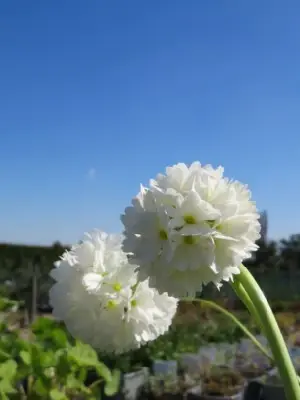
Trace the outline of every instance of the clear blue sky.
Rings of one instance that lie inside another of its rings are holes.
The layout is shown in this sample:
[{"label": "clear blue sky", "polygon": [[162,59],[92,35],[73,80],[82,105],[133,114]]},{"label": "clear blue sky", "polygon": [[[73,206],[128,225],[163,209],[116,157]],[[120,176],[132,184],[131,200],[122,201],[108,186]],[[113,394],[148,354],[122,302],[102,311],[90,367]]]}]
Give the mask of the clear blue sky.
[{"label": "clear blue sky", "polygon": [[141,183],[145,184],[168,164],[196,161],[224,166],[226,175],[249,184],[259,208],[269,210],[269,236],[277,238],[300,231],[300,158],[299,154],[300,98],[300,1],[267,0],[261,1],[142,0],[90,0],[13,1],[2,0],[0,4],[0,124],[1,139],[0,176],[2,185],[0,205],[0,240],[34,243],[50,243],[57,239],[65,243],[76,241],[84,231],[97,227],[113,232],[121,230],[119,215],[137,192]]}]

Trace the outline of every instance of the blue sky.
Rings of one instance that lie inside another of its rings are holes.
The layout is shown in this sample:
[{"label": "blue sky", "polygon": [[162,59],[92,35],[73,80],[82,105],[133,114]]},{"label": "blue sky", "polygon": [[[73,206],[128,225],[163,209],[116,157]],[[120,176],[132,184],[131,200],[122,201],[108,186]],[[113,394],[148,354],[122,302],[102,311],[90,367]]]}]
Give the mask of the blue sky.
[{"label": "blue sky", "polygon": [[97,227],[112,232],[121,230],[119,215],[137,192],[141,183],[145,184],[166,166],[182,161],[188,163],[195,160],[225,167],[225,174],[249,184],[259,208],[269,210],[269,237],[278,238],[300,231],[299,139],[300,115],[300,3],[296,1],[265,1],[133,0],[88,1],[70,0],[32,1],[0,1],[0,115],[1,148],[0,177],[2,182],[0,240],[33,243],[50,243],[57,240],[67,243],[78,240],[84,231]]}]

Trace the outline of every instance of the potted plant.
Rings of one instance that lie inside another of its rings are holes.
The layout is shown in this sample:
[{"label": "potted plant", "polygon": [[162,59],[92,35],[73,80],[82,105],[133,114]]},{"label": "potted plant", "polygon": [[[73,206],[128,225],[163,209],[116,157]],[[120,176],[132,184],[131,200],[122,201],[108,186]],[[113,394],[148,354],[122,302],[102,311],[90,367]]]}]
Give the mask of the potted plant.
[{"label": "potted plant", "polygon": [[235,368],[240,371],[243,377],[247,379],[248,381],[261,379],[261,378],[272,370],[273,366],[270,361],[266,356],[259,353],[254,349],[252,345],[248,346],[247,347],[246,343],[242,343],[239,349],[236,354],[235,363]]},{"label": "potted plant", "polygon": [[[284,388],[280,377],[278,373],[277,369],[273,369],[273,370],[264,376],[260,381],[260,385],[261,385],[260,389],[261,395],[264,400],[287,400],[284,392]],[[290,353],[298,375],[300,371],[300,359],[298,351],[290,351]],[[251,387],[249,387],[249,392],[251,391]],[[246,399],[247,400],[247,396]],[[250,396],[249,399],[250,400]]]},{"label": "potted plant", "polygon": [[182,339],[180,337],[180,330],[176,328],[172,328],[167,334],[150,343],[145,347],[144,351],[147,355],[149,360],[151,360],[151,369],[153,374],[161,376],[165,375],[168,376],[173,375],[175,378],[177,375],[177,371],[178,367],[177,360],[177,346],[181,343]]},{"label": "potted plant", "polygon": [[240,365],[239,370],[242,376],[249,381],[251,380],[255,380],[260,379],[270,371],[272,367],[268,364],[259,363],[259,362],[250,360],[250,361],[242,365]]},{"label": "potted plant", "polygon": [[148,384],[149,376],[149,369],[146,367],[142,367],[123,374],[123,393],[126,400],[137,400],[140,394]]},{"label": "potted plant", "polygon": [[150,377],[150,394],[149,398],[156,400],[183,400],[186,390],[184,378],[180,377],[174,377],[173,375],[167,376],[168,375],[158,376],[159,375]]},{"label": "potted plant", "polygon": [[186,372],[188,375],[194,379],[200,378],[202,371],[206,370],[212,366],[212,365],[216,366],[221,365],[233,366],[233,355],[235,352],[235,347],[228,343],[224,343],[213,344],[202,346],[197,354],[191,353],[186,353],[180,354],[179,359],[179,364],[182,370]]},{"label": "potted plant", "polygon": [[153,369],[154,375],[161,376],[173,376],[174,378],[177,376],[178,364],[176,360],[154,360],[153,363]]},{"label": "potted plant", "polygon": [[144,389],[148,382],[150,373],[149,369],[146,365],[151,365],[150,361],[147,354],[143,348],[137,350],[126,353],[119,355],[110,356],[104,355],[100,355],[100,359],[104,361],[111,369],[116,368],[121,371],[121,377],[120,394],[127,400],[136,400],[139,396],[141,391]]},{"label": "potted plant", "polygon": [[198,375],[201,368],[201,359],[199,355],[200,354],[188,353],[183,353],[179,355],[179,365],[181,370],[185,372],[190,376]]},{"label": "potted plant", "polygon": [[245,380],[243,376],[237,371],[232,369],[225,366],[219,366],[215,367],[208,368],[202,375],[201,380],[201,385],[189,391],[188,392],[188,400],[192,400],[196,399],[201,400],[242,400],[244,391],[245,384]]},{"label": "potted plant", "polygon": [[286,400],[284,389],[281,380],[277,372],[276,374],[268,375],[265,380],[264,382],[264,386],[263,395],[265,400]]},{"label": "potted plant", "polygon": [[247,388],[245,394],[245,400],[258,400],[262,399],[267,400],[286,400],[283,386],[280,378],[277,373],[273,374],[273,373],[265,376],[259,381],[261,382],[256,381],[252,381]]}]

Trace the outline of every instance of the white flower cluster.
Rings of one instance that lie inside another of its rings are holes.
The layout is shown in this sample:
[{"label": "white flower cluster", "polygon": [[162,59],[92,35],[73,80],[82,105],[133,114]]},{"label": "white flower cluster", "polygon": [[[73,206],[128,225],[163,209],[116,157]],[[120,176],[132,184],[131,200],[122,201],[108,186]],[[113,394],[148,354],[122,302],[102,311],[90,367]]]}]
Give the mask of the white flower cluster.
[{"label": "white flower cluster", "polygon": [[179,164],[166,168],[166,175],[160,174],[149,183],[149,188],[141,187],[139,194],[121,217],[125,228],[123,237],[111,235],[98,231],[86,235],[83,241],[64,254],[51,273],[55,281],[50,293],[50,300],[55,317],[64,321],[70,333],[101,351],[120,353],[136,348],[166,332],[171,324],[177,308],[178,297],[193,296],[205,285],[211,282],[220,287],[223,281],[233,280],[233,274],[239,274],[239,265],[257,249],[256,241],[260,238],[259,215],[248,188],[240,183],[223,177],[223,167],[214,169],[209,165],[202,166],[198,161],[189,166]]},{"label": "white flower cluster", "polygon": [[136,270],[136,266],[128,264],[127,256],[123,253],[121,248],[122,238],[96,231],[87,235],[81,243],[72,247],[71,251],[65,253],[50,274],[56,282],[50,290],[50,302],[53,308],[53,313],[56,318],[64,321],[71,334],[89,344],[100,351],[120,353],[139,347],[143,344],[154,339],[168,330],[177,308],[177,299],[169,296],[165,293],[159,294],[156,290],[149,287],[148,280],[138,281]]},{"label": "white flower cluster", "polygon": [[198,161],[190,166],[179,164],[167,168],[165,175],[159,174],[155,180],[151,180],[148,188],[141,187],[139,194],[132,202],[132,206],[127,208],[121,218],[125,228],[124,235],[123,250],[130,255],[130,261],[139,266],[139,279],[150,278],[150,285],[163,292],[176,296],[194,296],[205,284],[212,282],[219,287],[221,282],[233,279],[233,274],[239,274],[239,267],[243,260],[251,256],[251,252],[257,250],[256,242],[260,236],[259,216],[255,204],[251,199],[251,193],[246,186],[236,181],[231,181],[223,177],[223,167],[214,169],[209,165],[202,166]]}]

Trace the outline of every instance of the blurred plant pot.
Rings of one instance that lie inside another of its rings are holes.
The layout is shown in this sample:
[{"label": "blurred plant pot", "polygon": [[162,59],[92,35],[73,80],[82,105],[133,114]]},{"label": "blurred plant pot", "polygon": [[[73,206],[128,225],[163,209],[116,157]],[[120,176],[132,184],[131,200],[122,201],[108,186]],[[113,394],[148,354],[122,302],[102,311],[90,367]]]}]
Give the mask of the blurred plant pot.
[{"label": "blurred plant pot", "polygon": [[182,400],[186,397],[183,394],[179,393],[163,393],[162,395],[155,397],[154,396],[155,400]]},{"label": "blurred plant pot", "polygon": [[165,376],[172,376],[176,377],[177,376],[178,368],[178,364],[176,360],[154,360],[153,363],[152,367],[154,375]]},{"label": "blurred plant pot", "polygon": [[229,368],[226,366],[219,366],[215,367],[212,367],[202,374],[201,381],[201,387],[199,386],[195,389],[189,390],[192,396],[198,395],[198,399],[205,400],[242,400],[244,392],[246,382],[244,377],[237,370]]},{"label": "blurred plant pot", "polygon": [[179,362],[181,369],[191,375],[193,375],[199,372],[201,367],[201,360],[199,356],[199,354],[189,353],[183,353],[180,355]]},{"label": "blurred plant pot", "polygon": [[264,384],[263,393],[263,399],[266,400],[287,400],[285,396],[284,389],[282,385],[278,385]]},{"label": "blurred plant pot", "polygon": [[242,375],[248,382],[253,381],[259,381],[273,370],[273,369],[268,370],[264,369],[244,369],[240,370],[240,371]]},{"label": "blurred plant pot", "polygon": [[284,388],[278,375],[274,373],[274,374],[268,376],[263,383],[263,396],[264,400],[286,400],[285,394],[284,392]]},{"label": "blurred plant pot", "polygon": [[200,386],[192,389],[187,392],[187,400],[243,400],[244,394],[244,388],[240,388],[238,392],[234,394],[230,395],[225,395],[209,393],[203,393]]},{"label": "blurred plant pot", "polygon": [[146,366],[142,368],[133,372],[123,374],[123,385],[122,389],[124,396],[126,400],[137,400],[140,396],[140,394],[148,383],[149,379],[149,370]]},{"label": "blurred plant pot", "polygon": [[255,381],[251,381],[245,391],[244,400],[287,400],[285,396],[284,390],[283,386],[278,384],[279,385],[268,383],[264,383]]},{"label": "blurred plant pot", "polygon": [[262,383],[257,381],[251,381],[247,386],[244,393],[244,397],[243,400],[262,400],[263,398],[262,396],[264,387]]},{"label": "blurred plant pot", "polygon": [[269,362],[267,359],[263,358],[259,359],[259,357],[255,363],[249,355],[250,361],[244,358],[238,361],[235,365],[235,367],[245,379],[249,382],[255,380],[255,381],[259,381],[264,377],[270,374],[272,374],[275,369]]}]

